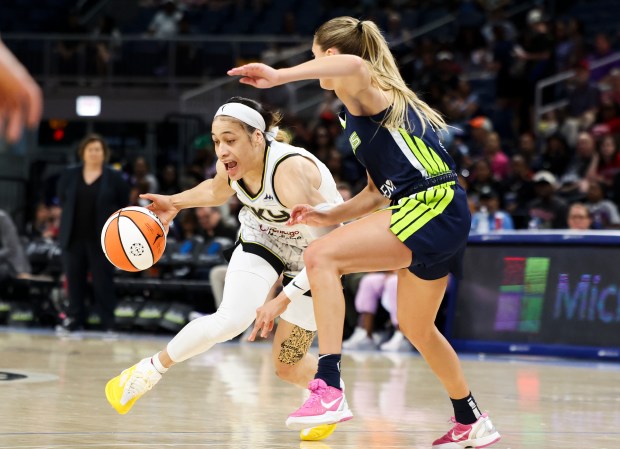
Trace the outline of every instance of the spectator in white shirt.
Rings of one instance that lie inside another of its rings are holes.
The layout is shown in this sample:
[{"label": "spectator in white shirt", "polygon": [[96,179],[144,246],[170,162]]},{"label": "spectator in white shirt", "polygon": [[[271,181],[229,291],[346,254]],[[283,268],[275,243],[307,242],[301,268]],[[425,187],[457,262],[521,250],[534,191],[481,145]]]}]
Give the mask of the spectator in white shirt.
[{"label": "spectator in white shirt", "polygon": [[157,12],[151,21],[148,30],[148,34],[154,37],[163,39],[178,36],[179,24],[183,16],[183,12],[179,11],[175,2],[171,0],[167,0],[162,3],[161,10]]}]

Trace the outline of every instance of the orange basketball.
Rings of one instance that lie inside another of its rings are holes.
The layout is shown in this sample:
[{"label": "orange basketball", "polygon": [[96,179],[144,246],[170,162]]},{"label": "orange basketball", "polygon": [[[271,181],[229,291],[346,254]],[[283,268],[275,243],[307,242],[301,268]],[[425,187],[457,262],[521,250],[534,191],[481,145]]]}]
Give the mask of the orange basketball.
[{"label": "orange basketball", "polygon": [[121,209],[110,216],[102,229],[101,240],[102,249],[108,260],[119,269],[134,272],[147,269],[157,262],[164,252],[166,244],[166,234],[163,226],[158,217],[148,209],[143,207],[132,206]]}]

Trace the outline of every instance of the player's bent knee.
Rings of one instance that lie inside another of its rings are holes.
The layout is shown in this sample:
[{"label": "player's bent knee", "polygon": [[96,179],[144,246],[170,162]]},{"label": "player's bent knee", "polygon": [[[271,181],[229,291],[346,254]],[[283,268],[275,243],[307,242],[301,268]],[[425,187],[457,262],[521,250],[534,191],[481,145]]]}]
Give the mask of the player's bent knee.
[{"label": "player's bent knee", "polygon": [[[315,336],[316,332],[304,329],[298,326],[294,326],[289,336],[281,343],[277,361],[286,366],[290,366],[291,368],[301,360],[305,356],[309,349]],[[281,378],[280,374],[277,375]]]},{"label": "player's bent knee", "polygon": [[311,271],[319,267],[325,268],[326,262],[331,259],[331,253],[330,255],[331,248],[320,241],[313,241],[304,251],[304,263],[307,270]]},{"label": "player's bent knee", "polygon": [[203,335],[205,339],[220,343],[228,341],[243,333],[252,323],[254,317],[236,317],[216,311],[216,313],[205,317],[202,317],[194,321],[203,320],[201,323],[203,330]]}]

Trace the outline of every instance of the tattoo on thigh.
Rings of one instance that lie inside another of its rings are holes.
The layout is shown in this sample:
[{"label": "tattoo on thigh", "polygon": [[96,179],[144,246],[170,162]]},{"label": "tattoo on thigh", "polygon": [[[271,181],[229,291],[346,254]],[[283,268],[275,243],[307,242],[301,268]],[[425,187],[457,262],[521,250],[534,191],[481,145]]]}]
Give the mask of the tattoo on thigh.
[{"label": "tattoo on thigh", "polygon": [[282,342],[280,352],[277,359],[282,363],[289,365],[295,364],[301,360],[308,351],[315,336],[316,332],[303,329],[295,325],[289,337]]}]

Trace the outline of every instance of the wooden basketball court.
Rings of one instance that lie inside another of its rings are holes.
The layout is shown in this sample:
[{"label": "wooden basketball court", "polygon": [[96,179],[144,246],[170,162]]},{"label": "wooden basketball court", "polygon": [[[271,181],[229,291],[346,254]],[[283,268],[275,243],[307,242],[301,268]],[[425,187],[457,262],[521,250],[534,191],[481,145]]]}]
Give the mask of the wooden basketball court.
[{"label": "wooden basketball court", "polygon": [[[379,352],[356,352],[343,355],[343,367],[349,404],[355,416],[353,420],[339,425],[335,433],[322,442],[300,442],[298,432],[290,431],[284,426],[285,417],[302,403],[303,391],[278,380],[273,372],[268,343],[230,343],[217,346],[210,351],[171,369],[154,389],[139,400],[127,415],[118,415],[105,400],[104,389],[106,381],[134,363],[160,349],[170,338],[121,335],[113,337],[89,333],[60,337],[51,332],[26,332],[0,328],[0,449],[87,448],[280,448],[351,449],[430,448],[432,441],[448,431],[451,406],[440,385],[421,358],[415,354],[385,355]],[[503,438],[494,448],[531,449],[610,449],[620,446],[620,364],[539,359],[464,356],[463,364],[480,407],[488,410]]]}]

